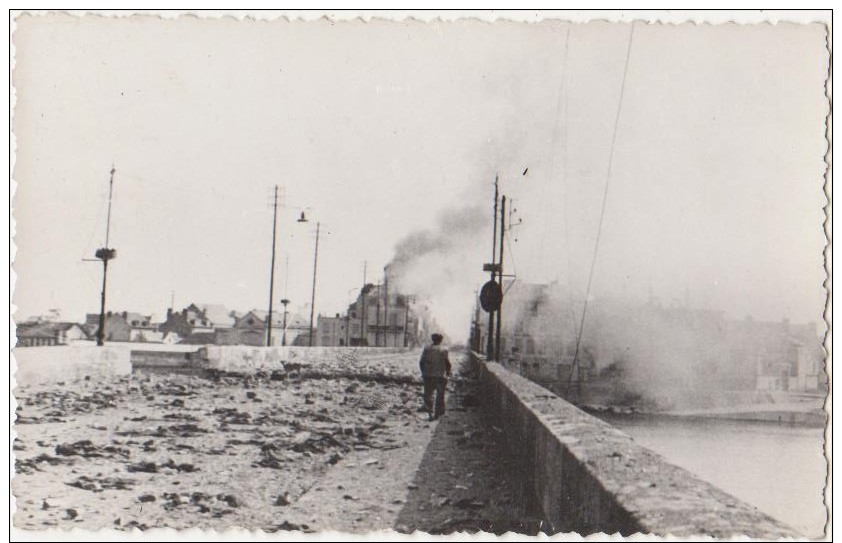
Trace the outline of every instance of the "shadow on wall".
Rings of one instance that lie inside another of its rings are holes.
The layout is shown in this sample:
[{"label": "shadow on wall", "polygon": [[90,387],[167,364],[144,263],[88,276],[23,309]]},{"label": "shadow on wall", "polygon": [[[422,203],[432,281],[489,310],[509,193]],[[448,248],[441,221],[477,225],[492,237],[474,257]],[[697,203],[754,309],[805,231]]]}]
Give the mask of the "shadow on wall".
[{"label": "shadow on wall", "polygon": [[538,515],[529,514],[536,509],[528,504],[530,494],[521,483],[526,478],[518,475],[516,464],[501,455],[502,445],[499,441],[500,431],[485,423],[477,396],[479,392],[475,380],[467,378],[467,365],[463,363],[460,374],[449,382],[446,415],[438,421],[432,437],[425,451],[408,494],[407,502],[399,513],[394,529],[402,533],[411,533],[416,530],[434,534],[483,531],[500,535],[509,531],[521,534],[536,535],[544,524]]}]

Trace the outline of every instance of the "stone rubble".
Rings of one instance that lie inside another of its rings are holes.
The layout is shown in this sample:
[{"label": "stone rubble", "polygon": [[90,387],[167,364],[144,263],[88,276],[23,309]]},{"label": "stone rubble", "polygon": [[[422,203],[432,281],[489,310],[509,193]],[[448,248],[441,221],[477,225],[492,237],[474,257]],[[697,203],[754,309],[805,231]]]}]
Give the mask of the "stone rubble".
[{"label": "stone rubble", "polygon": [[[512,490],[500,491],[503,477],[475,475],[492,466],[495,432],[483,429],[464,378],[452,379],[451,413],[438,423],[429,423],[419,409],[422,403],[416,353],[365,358],[352,351],[321,362],[286,362],[281,370],[253,373],[213,372],[206,378],[193,375],[133,374],[124,378],[98,379],[17,389],[16,475],[11,484],[18,503],[13,522],[19,528],[34,529],[57,526],[128,530],[155,527],[224,529],[235,526],[269,531],[341,529],[356,532],[386,528],[409,532],[416,528],[441,533],[450,530],[500,526],[482,518],[521,518],[523,513],[499,508],[512,506]],[[442,458],[448,469],[425,475],[427,448],[445,447]],[[66,512],[70,508],[78,512],[72,519]],[[480,460],[464,461],[463,453]]]}]

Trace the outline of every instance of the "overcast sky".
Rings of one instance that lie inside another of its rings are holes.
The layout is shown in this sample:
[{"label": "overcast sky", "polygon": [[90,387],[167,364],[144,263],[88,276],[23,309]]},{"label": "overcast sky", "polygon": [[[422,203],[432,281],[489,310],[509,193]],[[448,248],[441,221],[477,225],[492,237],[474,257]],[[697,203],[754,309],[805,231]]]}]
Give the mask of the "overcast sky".
[{"label": "overcast sky", "polygon": [[[109,268],[109,308],[164,316],[173,292],[177,309],[193,302],[223,304],[238,311],[268,306],[272,185],[286,187],[279,223],[276,300],[286,293],[295,308],[310,300],[316,223],[295,223],[302,209],[321,223],[317,312],[342,312],[362,282],[365,260],[370,282],[379,277],[401,240],[426,229],[431,236],[454,234],[453,217],[480,217],[437,259],[417,261],[432,280],[416,287],[432,297],[441,326],[456,339],[465,337],[474,291],[485,279],[480,269],[490,254],[493,181],[497,172],[522,221],[506,247],[506,268],[528,283],[558,280],[584,296],[603,202],[616,120],[616,140],[592,295],[686,300],[691,306],[725,310],[731,317],[820,322],[824,306],[823,224],[827,54],[825,27],[787,24],[747,26],[636,25],[629,50],[630,24],[438,22],[304,22],[48,16],[16,19],[13,128],[17,146],[14,207],[17,320],[58,307],[69,320],[98,311],[102,268],[98,262],[82,262],[104,243],[109,169],[116,166],[111,241],[119,255]],[[617,116],[627,58],[624,99]]]}]

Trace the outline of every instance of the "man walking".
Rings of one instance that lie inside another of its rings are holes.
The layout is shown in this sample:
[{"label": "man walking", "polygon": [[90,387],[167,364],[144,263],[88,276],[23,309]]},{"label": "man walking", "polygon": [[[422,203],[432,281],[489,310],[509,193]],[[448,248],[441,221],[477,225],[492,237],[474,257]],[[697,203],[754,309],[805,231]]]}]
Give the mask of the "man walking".
[{"label": "man walking", "polygon": [[[441,345],[443,338],[441,334],[435,333],[431,336],[433,344],[425,347],[421,355],[420,366],[424,384],[424,404],[431,420],[436,420],[445,413],[445,391],[447,383],[447,379],[451,374],[451,364],[449,360],[447,349]],[[433,397],[435,393],[435,404],[433,404]]]}]

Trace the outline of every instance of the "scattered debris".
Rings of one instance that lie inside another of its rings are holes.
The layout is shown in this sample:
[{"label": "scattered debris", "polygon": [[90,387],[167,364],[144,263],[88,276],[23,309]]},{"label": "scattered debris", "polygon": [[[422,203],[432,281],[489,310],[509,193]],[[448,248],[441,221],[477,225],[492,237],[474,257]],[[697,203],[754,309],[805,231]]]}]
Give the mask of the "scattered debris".
[{"label": "scattered debris", "polygon": [[157,465],[153,462],[141,462],[133,464],[129,464],[126,469],[131,472],[157,473],[158,469]]},{"label": "scattered debris", "polygon": [[126,458],[130,455],[130,451],[124,448],[112,446],[99,446],[95,445],[89,440],[83,440],[68,444],[60,444],[55,447],[55,454],[63,456],[80,456],[88,458],[99,458],[116,456],[120,456]]},{"label": "scattered debris", "polygon": [[98,479],[86,476],[81,476],[75,480],[66,484],[67,485],[94,492],[100,492],[113,489],[118,490],[131,490],[137,480],[114,477],[107,477]]}]

